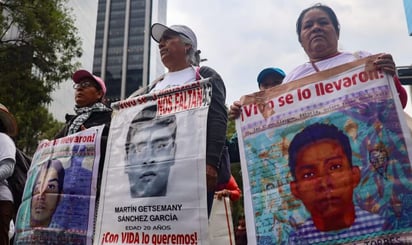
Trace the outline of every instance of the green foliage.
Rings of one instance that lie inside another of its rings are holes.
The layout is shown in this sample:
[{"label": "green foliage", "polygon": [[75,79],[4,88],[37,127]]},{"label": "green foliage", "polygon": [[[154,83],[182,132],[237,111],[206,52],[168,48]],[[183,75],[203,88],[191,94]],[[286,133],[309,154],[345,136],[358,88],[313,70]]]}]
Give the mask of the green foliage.
[{"label": "green foliage", "polygon": [[236,131],[235,121],[233,120],[229,120],[227,126],[227,130],[226,135],[227,139],[230,139],[232,136]]},{"label": "green foliage", "polygon": [[0,4],[3,14],[0,19],[0,70],[0,103],[5,104],[15,116],[19,127],[19,134],[15,139],[17,146],[21,148],[27,153],[34,153],[39,140],[52,137],[62,125],[55,120],[47,110],[47,106],[51,101],[51,92],[63,81],[67,80],[79,65],[76,61],[82,54],[80,38],[78,36],[77,29],[74,25],[74,20],[70,13],[71,10],[66,7],[66,0],[4,0]]},{"label": "green foliage", "polygon": [[[232,218],[234,226],[236,226],[238,221],[238,218],[240,214],[244,214],[244,210],[243,181],[242,176],[241,167],[240,163],[231,163],[231,171],[232,175],[235,179],[239,187],[242,191],[242,195],[240,199],[237,201],[232,203]],[[236,127],[235,122],[234,120],[229,120],[227,126],[227,130],[226,135],[227,139],[231,139],[231,138],[236,131]]]}]

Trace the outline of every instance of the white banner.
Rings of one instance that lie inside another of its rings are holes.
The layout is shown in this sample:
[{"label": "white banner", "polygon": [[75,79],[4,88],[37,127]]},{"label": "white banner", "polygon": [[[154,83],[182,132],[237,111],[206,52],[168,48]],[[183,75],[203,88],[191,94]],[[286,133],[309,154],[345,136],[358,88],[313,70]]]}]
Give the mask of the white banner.
[{"label": "white banner", "polygon": [[96,182],[100,156],[100,144],[103,125],[87,129],[78,133],[50,141],[46,140],[40,143],[33,157],[31,166],[28,175],[23,196],[23,200],[17,215],[15,244],[92,244],[93,230],[93,224],[95,212]]},{"label": "white banner", "polygon": [[381,71],[373,70],[371,63],[374,57],[369,57],[309,76],[305,78],[264,91],[242,97],[242,116],[236,121],[244,183],[245,203],[248,237],[248,244],[389,244],[408,242],[412,229],[412,204],[411,137],[392,77]]},{"label": "white banner", "polygon": [[94,244],[207,244],[207,217],[205,176],[206,128],[208,107],[210,102],[211,89],[210,82],[202,81],[126,100],[112,105],[114,110],[110,130],[103,174],[96,231]]}]

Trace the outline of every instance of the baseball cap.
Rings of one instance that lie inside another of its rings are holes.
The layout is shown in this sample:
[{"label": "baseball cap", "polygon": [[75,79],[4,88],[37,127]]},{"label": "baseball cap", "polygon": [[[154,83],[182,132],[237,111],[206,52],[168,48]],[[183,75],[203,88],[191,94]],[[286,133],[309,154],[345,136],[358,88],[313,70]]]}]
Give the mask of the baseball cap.
[{"label": "baseball cap", "polygon": [[104,95],[106,92],[106,87],[104,81],[99,77],[94,75],[86,70],[81,69],[81,70],[76,71],[73,75],[72,78],[74,82],[75,83],[79,83],[85,78],[91,78],[97,82],[101,88]]},{"label": "baseball cap", "polygon": [[159,23],[156,23],[152,25],[151,30],[151,35],[153,39],[157,42],[159,42],[162,37],[164,32],[168,30],[176,33],[184,37],[189,39],[191,43],[190,43],[195,51],[197,50],[197,40],[196,36],[192,30],[188,27],[184,25],[173,25],[169,27]]},{"label": "baseball cap", "polygon": [[5,133],[10,136],[16,136],[18,130],[16,120],[14,116],[10,113],[7,107],[0,103],[0,119],[5,127],[6,132]]},{"label": "baseball cap", "polygon": [[282,69],[273,67],[269,67],[264,69],[258,74],[257,81],[259,85],[264,79],[267,75],[272,74],[276,75],[277,76],[282,80],[286,75],[284,71]]}]

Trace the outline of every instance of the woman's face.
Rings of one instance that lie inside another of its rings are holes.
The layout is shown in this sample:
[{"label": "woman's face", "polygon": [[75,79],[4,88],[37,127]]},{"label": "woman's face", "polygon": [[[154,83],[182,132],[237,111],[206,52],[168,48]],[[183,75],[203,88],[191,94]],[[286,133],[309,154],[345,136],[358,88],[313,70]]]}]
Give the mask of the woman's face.
[{"label": "woman's face", "polygon": [[101,100],[102,95],[103,97],[103,93],[101,90],[97,89],[97,83],[93,80],[89,78],[87,78],[82,81],[78,84],[82,84],[76,89],[75,90],[75,102],[78,107],[88,107],[92,105]]},{"label": "woman's face", "polygon": [[179,70],[182,67],[187,67],[186,53],[190,45],[184,43],[181,39],[176,33],[165,31],[165,32],[160,40],[159,45],[159,50],[161,59],[164,65],[171,71]]},{"label": "woman's face", "polygon": [[327,13],[317,8],[309,10],[302,19],[302,28],[300,34],[300,38],[301,44],[306,53],[312,61],[317,61],[325,59],[337,54],[338,38],[339,38],[338,34],[335,29],[330,18]]}]

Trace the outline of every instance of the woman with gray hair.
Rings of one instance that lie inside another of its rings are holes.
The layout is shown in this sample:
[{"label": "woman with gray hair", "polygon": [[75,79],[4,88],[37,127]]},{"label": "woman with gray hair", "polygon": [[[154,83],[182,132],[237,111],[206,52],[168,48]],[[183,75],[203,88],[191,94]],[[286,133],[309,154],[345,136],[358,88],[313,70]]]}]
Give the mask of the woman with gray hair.
[{"label": "woman with gray hair", "polygon": [[203,66],[199,67],[200,59],[200,50],[197,49],[197,39],[195,33],[188,27],[184,25],[174,25],[169,27],[159,23],[154,23],[151,28],[151,35],[154,40],[159,43],[159,51],[162,62],[168,70],[165,74],[153,82],[146,88],[136,91],[133,96],[160,91],[169,88],[193,82],[202,78],[210,78],[212,86],[212,97],[209,109],[207,121],[206,163],[206,173],[208,196],[208,208],[209,214],[212,205],[215,187],[216,187],[221,153],[225,142],[227,122],[227,113],[225,104],[226,92],[224,82],[218,73],[210,67]]}]

